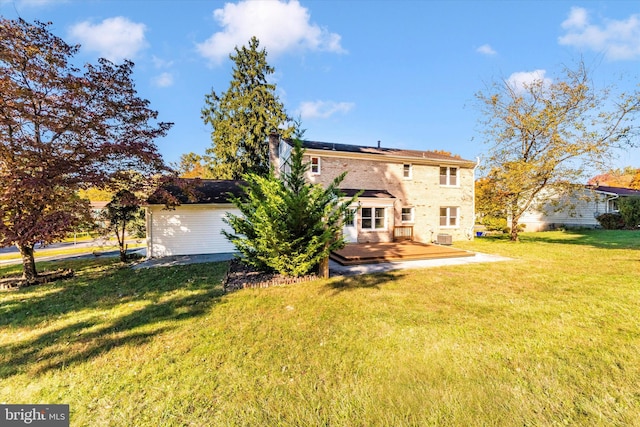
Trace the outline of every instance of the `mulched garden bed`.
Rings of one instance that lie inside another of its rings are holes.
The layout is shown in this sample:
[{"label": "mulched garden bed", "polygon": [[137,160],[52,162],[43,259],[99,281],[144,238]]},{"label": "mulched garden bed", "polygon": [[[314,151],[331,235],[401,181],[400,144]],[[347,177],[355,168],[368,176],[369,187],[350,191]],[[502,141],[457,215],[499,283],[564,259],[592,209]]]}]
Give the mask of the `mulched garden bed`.
[{"label": "mulched garden bed", "polygon": [[58,280],[72,277],[74,273],[73,270],[67,269],[60,269],[58,270],[38,273],[38,276],[35,283],[30,283],[21,276],[8,277],[0,279],[0,290],[10,290],[52,282]]},{"label": "mulched garden bed", "polygon": [[313,274],[299,277],[294,277],[271,273],[267,273],[255,270],[238,260],[234,259],[229,262],[229,267],[227,272],[223,281],[223,287],[226,293],[241,289],[250,288],[263,288],[273,286],[292,284],[310,281],[317,279],[317,275]]}]

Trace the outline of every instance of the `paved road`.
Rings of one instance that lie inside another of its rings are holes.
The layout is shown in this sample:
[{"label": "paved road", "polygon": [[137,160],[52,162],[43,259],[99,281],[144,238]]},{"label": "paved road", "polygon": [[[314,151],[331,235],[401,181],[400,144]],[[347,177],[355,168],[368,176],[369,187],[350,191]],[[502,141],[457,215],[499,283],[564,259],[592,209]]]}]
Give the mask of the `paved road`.
[{"label": "paved road", "polygon": [[[49,261],[53,261],[61,259],[65,259],[89,257],[95,257],[94,252],[100,252],[100,256],[119,256],[119,250],[103,251],[99,249],[105,246],[117,246],[115,239],[110,241],[105,239],[96,239],[92,241],[84,241],[76,243],[70,242],[60,242],[51,244],[41,248],[35,247],[36,262]],[[68,254],[57,254],[49,256],[46,253],[56,250],[71,248],[83,248],[87,250],[85,251]],[[22,259],[18,258],[6,260],[0,260],[0,266],[18,264],[22,263]],[[17,247],[13,246],[0,249],[0,254],[5,254],[18,253]],[[135,248],[128,250],[128,253],[140,253],[141,249],[143,251],[142,256],[146,254],[146,248]],[[127,240],[128,244],[138,243],[141,240]]]}]

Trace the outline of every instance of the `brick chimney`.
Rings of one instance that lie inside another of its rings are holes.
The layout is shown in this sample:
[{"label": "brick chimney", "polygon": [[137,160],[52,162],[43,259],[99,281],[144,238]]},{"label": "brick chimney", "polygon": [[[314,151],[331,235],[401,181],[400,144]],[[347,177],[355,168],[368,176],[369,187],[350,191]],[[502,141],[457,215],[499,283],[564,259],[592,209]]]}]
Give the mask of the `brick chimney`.
[{"label": "brick chimney", "polygon": [[270,166],[273,170],[274,173],[278,178],[280,174],[280,161],[279,154],[280,138],[279,134],[275,133],[271,133],[268,138],[269,148],[269,160]]}]

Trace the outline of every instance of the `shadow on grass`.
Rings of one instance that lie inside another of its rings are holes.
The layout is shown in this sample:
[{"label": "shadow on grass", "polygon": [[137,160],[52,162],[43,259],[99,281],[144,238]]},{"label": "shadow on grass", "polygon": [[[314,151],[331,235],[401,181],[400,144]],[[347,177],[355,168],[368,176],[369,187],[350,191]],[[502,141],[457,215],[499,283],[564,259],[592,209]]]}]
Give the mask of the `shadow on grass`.
[{"label": "shadow on grass", "polygon": [[567,230],[562,233],[568,237],[566,239],[553,237],[555,233],[529,233],[523,236],[523,241],[551,243],[555,244],[578,245],[583,245],[606,249],[640,249],[640,231],[634,230]]},{"label": "shadow on grass", "polygon": [[[596,248],[609,249],[640,249],[640,230],[568,230],[564,231],[536,232],[525,232],[520,235],[520,241],[524,243],[529,242],[570,245],[576,245],[591,246]],[[509,236],[504,235],[482,237],[481,239],[509,242]]]},{"label": "shadow on grass", "polygon": [[327,284],[328,288],[334,291],[333,293],[336,294],[342,292],[365,288],[379,289],[384,284],[403,279],[404,274],[397,272],[390,272],[351,276],[343,276],[331,281]]},{"label": "shadow on grass", "polygon": [[[38,374],[64,366],[89,359],[116,347],[142,344],[149,341],[155,336],[176,327],[178,323],[204,314],[214,305],[219,302],[223,294],[221,280],[226,270],[226,262],[132,271],[128,268],[81,274],[74,278],[51,285],[37,287],[26,292],[18,291],[12,294],[19,297],[8,301],[0,310],[0,326],[9,325],[15,328],[41,327],[45,332],[32,339],[0,346],[0,378],[6,378],[24,371]],[[47,331],[46,323],[54,324],[63,315],[72,320],[75,312],[84,318]],[[145,304],[132,312],[126,306],[136,303]],[[127,310],[122,315],[109,315],[119,310]],[[92,308],[96,310],[95,314],[91,313]]]}]

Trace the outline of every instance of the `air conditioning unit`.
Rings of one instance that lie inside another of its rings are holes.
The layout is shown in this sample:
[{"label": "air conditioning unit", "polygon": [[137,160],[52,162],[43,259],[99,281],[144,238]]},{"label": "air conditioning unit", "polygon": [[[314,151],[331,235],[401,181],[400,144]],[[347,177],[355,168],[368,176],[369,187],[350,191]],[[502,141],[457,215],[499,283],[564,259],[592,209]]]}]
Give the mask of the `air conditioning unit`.
[{"label": "air conditioning unit", "polygon": [[436,243],[442,245],[452,245],[452,236],[447,234],[438,234],[437,236]]}]

